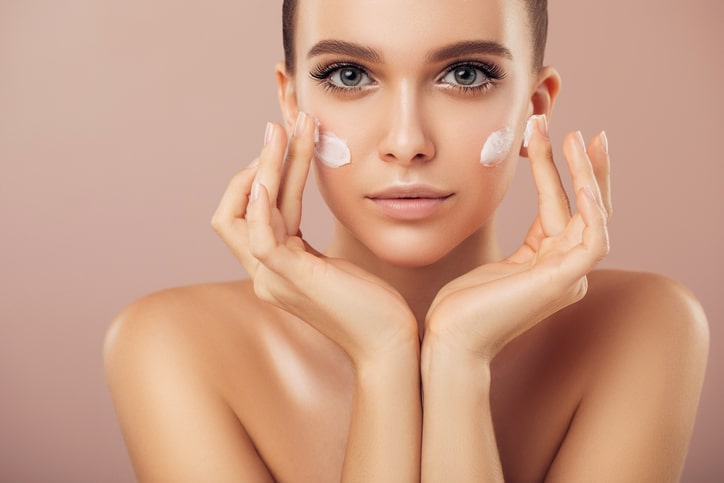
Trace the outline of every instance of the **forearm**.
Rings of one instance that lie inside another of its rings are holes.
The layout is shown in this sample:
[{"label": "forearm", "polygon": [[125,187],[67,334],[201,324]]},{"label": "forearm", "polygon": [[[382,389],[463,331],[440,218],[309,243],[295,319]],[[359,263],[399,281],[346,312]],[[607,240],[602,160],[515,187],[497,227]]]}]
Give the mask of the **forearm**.
[{"label": "forearm", "polygon": [[420,396],[419,365],[419,349],[416,343],[390,357],[356,367],[356,380],[349,437],[344,465],[342,482],[388,482],[395,483],[418,482],[420,478],[420,453],[422,422]]},{"label": "forearm", "polygon": [[489,399],[490,385],[490,374],[489,365],[470,356],[463,356],[426,340],[422,356],[422,382],[424,405],[422,455],[422,481],[432,483],[442,481],[471,482],[503,482],[503,475],[494,432]]}]

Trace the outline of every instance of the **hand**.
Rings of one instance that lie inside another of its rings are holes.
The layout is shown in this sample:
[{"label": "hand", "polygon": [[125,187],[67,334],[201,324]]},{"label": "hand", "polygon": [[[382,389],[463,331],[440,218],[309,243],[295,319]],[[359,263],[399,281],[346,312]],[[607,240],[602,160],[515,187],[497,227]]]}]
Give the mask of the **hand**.
[{"label": "hand", "polygon": [[238,173],[231,182],[212,220],[212,225],[242,264],[253,280],[255,293],[260,298],[304,320],[344,349],[355,364],[367,362],[381,355],[394,352],[401,344],[419,344],[416,321],[402,296],[384,281],[344,260],[325,257],[304,241],[300,229],[303,192],[314,150],[315,122],[307,115],[300,113],[294,134],[288,143],[284,130],[279,125],[269,124],[263,150],[258,161]]},{"label": "hand", "polygon": [[470,354],[474,359],[490,362],[507,343],[547,317],[582,298],[588,289],[586,276],[609,251],[607,220],[610,213],[609,174],[610,166],[605,137],[599,135],[586,150],[580,133],[571,133],[565,138],[564,151],[573,180],[578,212],[571,216],[567,197],[553,159],[545,118],[540,117],[528,150],[539,198],[539,214],[533,223],[522,246],[511,256],[502,261],[481,266],[450,282],[440,290],[430,307],[426,319],[425,342],[439,343],[458,354]]}]

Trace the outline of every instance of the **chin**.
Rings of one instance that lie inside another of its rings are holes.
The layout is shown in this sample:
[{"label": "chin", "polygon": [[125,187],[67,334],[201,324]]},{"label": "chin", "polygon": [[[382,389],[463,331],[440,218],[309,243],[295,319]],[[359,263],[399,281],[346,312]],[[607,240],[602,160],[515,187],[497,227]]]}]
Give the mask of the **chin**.
[{"label": "chin", "polygon": [[388,232],[371,240],[365,240],[367,248],[379,259],[388,264],[401,268],[420,268],[429,266],[438,262],[448,255],[458,245],[450,234],[438,231],[427,236],[423,235],[418,231],[413,229],[407,230],[401,229]]}]

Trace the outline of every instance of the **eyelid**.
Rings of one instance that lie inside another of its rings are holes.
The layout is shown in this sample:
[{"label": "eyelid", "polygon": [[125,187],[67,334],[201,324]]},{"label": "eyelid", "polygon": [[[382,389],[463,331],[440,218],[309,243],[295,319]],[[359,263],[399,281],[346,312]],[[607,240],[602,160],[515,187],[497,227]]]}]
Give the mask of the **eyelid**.
[{"label": "eyelid", "polygon": [[[376,82],[368,69],[356,62],[344,61],[335,61],[337,62],[322,63],[312,68],[309,74],[311,78],[317,82],[324,89],[339,95],[356,95],[366,91],[374,86]],[[333,81],[333,77],[338,76],[344,68],[354,69],[359,71],[361,75],[367,77],[367,82],[356,86],[344,86],[340,79]]]},{"label": "eyelid", "polygon": [[497,65],[492,63],[473,60],[461,60],[448,65],[443,71],[438,78],[438,82],[443,79],[452,72],[461,67],[471,67],[481,71],[490,81],[500,80],[506,77],[505,72]]}]

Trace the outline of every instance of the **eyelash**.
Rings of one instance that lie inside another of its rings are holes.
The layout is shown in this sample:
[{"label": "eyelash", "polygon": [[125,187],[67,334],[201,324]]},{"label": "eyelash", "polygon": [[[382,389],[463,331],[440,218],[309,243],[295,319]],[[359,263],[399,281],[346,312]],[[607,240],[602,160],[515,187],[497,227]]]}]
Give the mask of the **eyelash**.
[{"label": "eyelash", "polygon": [[[452,84],[446,84],[451,88],[462,94],[466,94],[473,95],[485,92],[496,85],[496,83],[506,77],[505,72],[499,66],[495,64],[477,61],[462,61],[448,66],[437,79],[442,79],[452,72],[463,67],[472,68],[481,72],[486,77],[486,81],[479,85],[475,86],[467,86]],[[369,77],[368,71],[360,65],[354,63],[340,62],[328,64],[320,64],[312,69],[310,76],[322,86],[326,91],[347,95],[353,95],[363,90],[366,86],[341,87],[331,82],[330,79],[332,75],[341,70],[347,68],[358,70],[360,73]]]}]

